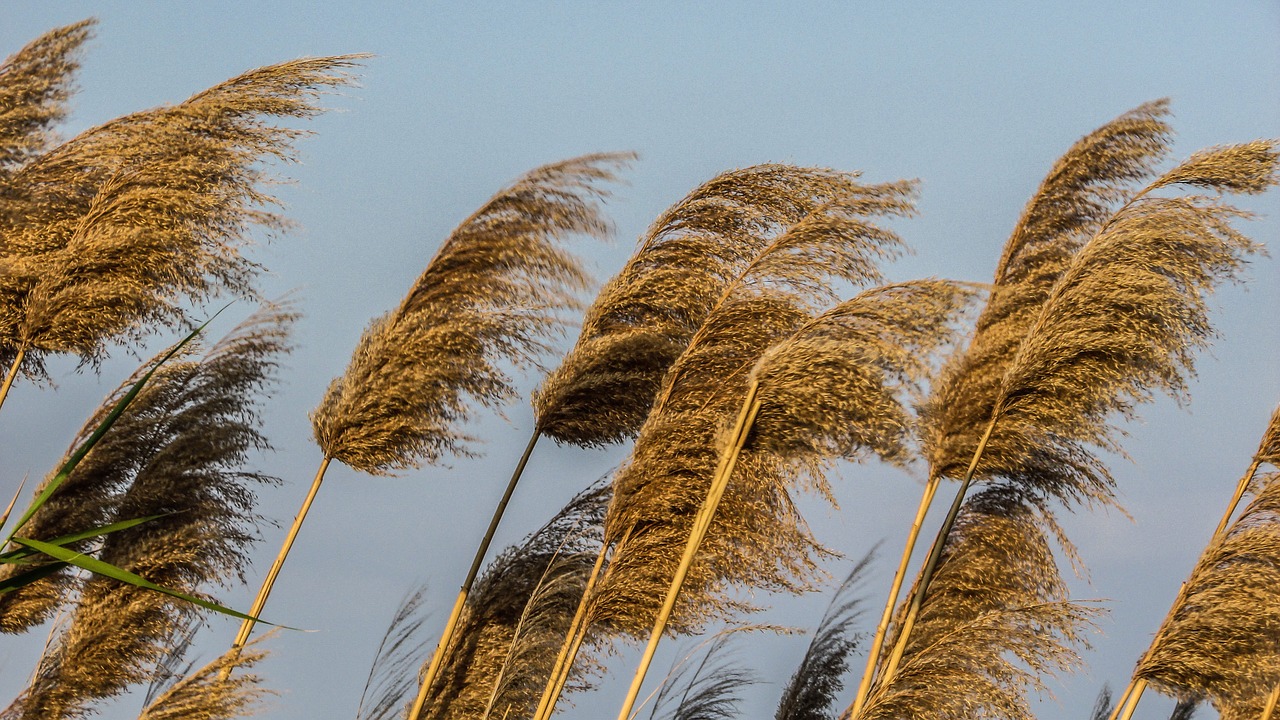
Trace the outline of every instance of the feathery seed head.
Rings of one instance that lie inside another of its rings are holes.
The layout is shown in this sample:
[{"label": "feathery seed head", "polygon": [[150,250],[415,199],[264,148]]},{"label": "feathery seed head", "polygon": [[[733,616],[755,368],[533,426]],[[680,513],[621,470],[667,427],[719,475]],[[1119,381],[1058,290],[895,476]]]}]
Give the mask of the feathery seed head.
[{"label": "feathery seed head", "polygon": [[626,266],[606,284],[587,312],[577,345],[535,393],[533,403],[540,431],[560,441],[587,446],[610,444],[636,435],[661,388],[662,378],[727,289],[772,241],[823,205],[834,204],[846,215],[907,214],[911,207],[911,186],[905,182],[865,187],[853,181],[857,174],[767,163],[724,173],[699,187],[657,219]]},{"label": "feathery seed head", "polygon": [[558,162],[533,170],[496,195],[452,232],[398,308],[372,323],[361,338],[345,374],[333,382],[312,417],[315,438],[325,454],[363,472],[382,474],[436,462],[448,454],[465,454],[471,439],[456,428],[472,416],[472,402],[491,407],[501,405],[516,394],[502,367],[505,362],[524,368],[537,363],[566,322],[565,313],[579,306],[576,292],[589,283],[578,259],[560,246],[565,236],[579,234],[603,237],[610,230],[597,202],[606,194],[598,183],[615,180],[615,171],[631,159],[629,154],[595,154]]}]

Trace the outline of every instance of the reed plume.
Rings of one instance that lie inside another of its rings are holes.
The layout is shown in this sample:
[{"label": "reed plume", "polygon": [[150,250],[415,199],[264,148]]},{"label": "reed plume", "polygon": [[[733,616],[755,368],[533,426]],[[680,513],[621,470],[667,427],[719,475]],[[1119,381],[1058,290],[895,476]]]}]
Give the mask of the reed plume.
[{"label": "reed plume", "polygon": [[[244,466],[250,453],[270,448],[259,430],[257,399],[271,386],[279,354],[288,350],[286,328],[295,315],[285,306],[270,306],[256,314],[209,350],[201,361],[189,360],[163,366],[109,433],[90,454],[92,464],[78,466],[115,485],[106,500],[111,522],[155,515],[149,522],[105,536],[96,552],[99,559],[169,588],[193,595],[208,586],[243,579],[247,547],[255,540],[254,485],[277,480]],[[90,712],[89,704],[115,695],[151,676],[153,666],[166,655],[168,642],[196,609],[164,595],[104,577],[93,576],[80,583],[77,602],[69,623],[41,664],[33,684],[19,700],[20,718],[77,718]],[[48,602],[27,613],[45,617],[53,609]]]},{"label": "reed plume", "polygon": [[1276,569],[1280,553],[1280,485],[1274,472],[1258,474],[1262,464],[1275,468],[1280,460],[1280,407],[1273,414],[1242,485],[1247,485],[1255,497],[1229,529],[1214,535],[1134,672],[1134,678],[1182,700],[1208,699],[1223,713],[1243,714],[1246,708],[1254,708],[1253,717],[1258,717],[1268,697],[1280,683],[1280,645],[1273,630],[1280,617],[1275,597],[1275,582],[1280,579]]},{"label": "reed plume", "polygon": [[[1158,178],[1126,202],[1076,254],[1056,280],[996,387],[993,409],[970,460],[950,512],[921,571],[893,656],[901,655],[970,480],[1001,477],[1065,503],[1113,503],[1110,477],[1096,450],[1117,450],[1115,417],[1133,418],[1137,403],[1150,401],[1158,390],[1181,399],[1185,394],[1185,377],[1193,371],[1194,352],[1214,335],[1207,316],[1207,296],[1220,282],[1238,279],[1246,258],[1259,247],[1232,227],[1231,221],[1247,215],[1215,196],[1191,195],[1164,197],[1150,193],[1177,185],[1237,192],[1260,192],[1274,182],[1276,154],[1271,143],[1262,141],[1201,152]],[[891,655],[883,675],[892,679],[896,661]]]},{"label": "reed plume", "polygon": [[1077,649],[1085,645],[1093,610],[1070,601],[1052,552],[1052,541],[1065,541],[1044,500],[1014,485],[1001,483],[989,486],[968,500],[955,521],[895,675],[873,689],[857,718],[939,717],[943,718],[1000,717],[1015,720],[1034,718],[1026,698],[1027,692],[1044,690],[1043,677],[1078,666]]},{"label": "reed plume", "polygon": [[[535,366],[566,322],[566,313],[580,306],[575,293],[589,283],[578,259],[560,246],[564,236],[579,234],[605,237],[611,230],[598,204],[607,193],[598,186],[615,178],[615,171],[633,158],[633,154],[592,154],[536,168],[493,197],[451,234],[398,309],[375,321],[364,333],[345,375],[333,382],[312,417],[314,433],[325,459],[256,605],[263,602],[332,458],[373,475],[440,461],[447,454],[466,455],[469,438],[457,427],[471,418],[473,403],[494,408],[517,395],[502,365]],[[534,431],[477,552],[440,640],[447,645],[506,505],[540,433]],[[411,720],[417,719],[438,665],[428,669]],[[246,623],[236,641],[243,643],[252,624]]]},{"label": "reed plume", "polygon": [[[78,70],[81,46],[90,38],[95,20],[86,20],[49,31],[8,57],[0,66],[0,186],[11,171],[29,158],[42,152],[53,142],[52,127],[66,117],[68,100],[73,90],[74,78]],[[7,212],[6,193],[0,193],[0,214]]]},{"label": "reed plume", "polygon": [[1052,167],[1024,209],[1001,253],[985,307],[980,312],[968,347],[951,355],[932,385],[930,395],[920,408],[919,435],[931,470],[871,645],[862,681],[847,714],[856,715],[869,690],[881,658],[881,650],[920,529],[943,477],[961,478],[995,406],[999,385],[1020,342],[1027,334],[1052,287],[1079,248],[1133,192],[1134,184],[1149,177],[1155,164],[1166,152],[1171,130],[1165,121],[1167,101],[1161,100],[1138,106],[1078,140]]},{"label": "reed plume", "polygon": [[447,455],[466,454],[469,439],[457,427],[472,417],[471,402],[494,408],[517,395],[502,365],[531,366],[548,350],[548,341],[563,329],[566,313],[580,306],[576,295],[589,281],[578,259],[561,247],[562,238],[578,233],[603,238],[610,230],[596,202],[605,195],[599,184],[615,180],[614,171],[632,157],[626,154],[594,154],[536,168],[499,193],[455,229],[397,309],[373,322],[363,335],[343,376],[333,382],[312,417],[315,436],[325,456],[376,476],[438,461]]},{"label": "reed plume", "polygon": [[[636,436],[660,389],[663,376],[687,346],[724,291],[772,239],[822,205],[839,200],[847,203],[867,192],[855,181],[856,173],[766,163],[723,173],[700,186],[655,220],[626,266],[603,288],[587,312],[575,347],[534,393],[533,403],[539,431],[559,441],[584,446],[602,446]],[[874,188],[866,199],[874,201]]]},{"label": "reed plume", "polygon": [[363,690],[356,714],[357,720],[392,720],[397,717],[408,696],[417,685],[416,669],[421,655],[427,648],[427,641],[419,637],[426,618],[423,609],[426,598],[426,587],[421,586],[407,595],[398,607],[380,643]]},{"label": "reed plume", "polygon": [[[489,565],[468,600],[452,642],[440,651],[444,655],[436,681],[431,685],[422,716],[431,719],[529,716],[533,712],[573,613],[581,597],[600,540],[593,530],[599,526],[609,499],[609,486],[594,486],[576,497],[545,525],[519,545],[508,549]],[[586,688],[591,669],[579,668],[575,689]]]},{"label": "reed plume", "polygon": [[253,226],[281,229],[285,221],[268,209],[277,202],[260,188],[272,178],[262,161],[293,159],[292,142],[305,132],[272,124],[273,120],[310,117],[321,111],[315,102],[321,92],[351,82],[349,72],[362,55],[294,60],[253,70],[202,92],[181,103],[127,115],[85,131],[63,143],[28,158],[3,177],[4,210],[0,222],[0,362],[9,372],[2,394],[19,372],[36,380],[44,376],[44,358],[51,354],[74,354],[87,364],[98,364],[111,345],[131,343],[158,329],[190,325],[187,302],[200,303],[223,292],[254,299],[253,279],[260,267],[241,253]]},{"label": "reed plume", "polygon": [[[260,686],[261,679],[256,675],[244,672],[263,659],[268,653],[257,646],[265,637],[254,641],[253,647],[241,652],[228,651],[208,664],[179,679],[146,706],[137,720],[228,720],[252,716],[260,710],[263,697],[272,693]],[[225,679],[232,669],[243,670],[229,680]]]},{"label": "reed plume", "polygon": [[874,550],[858,562],[835,591],[798,667],[785,688],[774,716],[774,720],[827,720],[835,715],[833,708],[837,696],[843,688],[843,679],[848,670],[850,657],[859,644],[853,625],[861,614],[862,598],[851,595],[864,580],[865,572],[874,555]]},{"label": "reed plume", "polygon": [[671,671],[654,697],[649,720],[731,720],[741,716],[739,691],[761,681],[756,673],[736,666],[720,657],[727,651],[730,642],[739,632],[756,628],[748,626],[744,628],[731,628],[716,634],[696,665],[689,665],[690,657],[684,657]]}]

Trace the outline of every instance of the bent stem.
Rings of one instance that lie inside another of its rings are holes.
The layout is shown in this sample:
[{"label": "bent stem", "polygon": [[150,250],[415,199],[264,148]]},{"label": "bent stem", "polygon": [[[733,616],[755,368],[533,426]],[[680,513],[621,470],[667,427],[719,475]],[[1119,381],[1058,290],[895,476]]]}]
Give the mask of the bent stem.
[{"label": "bent stem", "polygon": [[707,495],[695,519],[693,528],[676,572],[670,584],[663,605],[658,614],[647,645],[619,714],[619,720],[628,720],[659,642],[672,612],[679,592],[686,577],[699,547],[706,535],[742,449],[760,407],[757,397],[759,387],[757,381],[752,381],[733,429],[732,441],[721,458]]},{"label": "bent stem", "polygon": [[[237,655],[247,642],[255,624],[254,618],[258,617],[263,609],[268,597],[303,522],[318,492],[328,466],[332,458],[326,456],[321,463],[308,493],[283,543],[281,548],[260,589],[248,614],[251,618],[243,620],[230,651]],[[230,664],[220,672],[220,679],[225,681],[232,668]]]},{"label": "bent stem", "polygon": [[924,521],[940,483],[940,477],[930,477],[925,488],[884,608],[874,638],[870,644],[867,664],[854,701],[843,716],[851,718],[856,717],[865,703],[881,653],[882,647],[913,552]]},{"label": "bent stem", "polygon": [[466,577],[461,587],[450,615],[422,681],[419,692],[407,720],[418,720],[426,701],[431,687],[438,676],[449,646],[455,633],[465,604],[503,515],[541,433],[536,427],[496,508],[486,532],[478,548]]},{"label": "bent stem", "polygon": [[16,378],[20,366],[25,356],[26,347],[19,347],[11,366],[7,372],[2,386],[0,384],[0,407],[2,407],[4,402],[11,387]]},{"label": "bent stem", "polygon": [[1267,703],[1259,720],[1271,720],[1275,709],[1280,699],[1280,685],[1272,690],[1268,697]]}]

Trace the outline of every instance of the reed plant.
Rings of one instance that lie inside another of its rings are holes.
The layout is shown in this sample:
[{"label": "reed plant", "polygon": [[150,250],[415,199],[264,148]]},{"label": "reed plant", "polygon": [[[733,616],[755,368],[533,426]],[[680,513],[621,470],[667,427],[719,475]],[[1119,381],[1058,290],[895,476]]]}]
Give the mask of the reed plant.
[{"label": "reed plant", "polygon": [[[246,466],[250,454],[270,448],[259,428],[257,402],[270,391],[280,355],[288,350],[287,326],[296,316],[287,306],[267,306],[210,348],[203,358],[182,360],[162,367],[67,482],[34,515],[26,531],[33,537],[66,534],[63,526],[77,528],[146,517],[148,521],[98,539],[92,553],[103,562],[189,595],[203,594],[209,586],[242,580],[257,518],[252,511],[255,486],[276,480]],[[151,590],[97,575],[77,579],[64,571],[3,596],[6,628],[24,628],[47,618],[60,604],[70,603],[69,619],[40,663],[31,685],[8,712],[23,719],[80,717],[92,712],[92,705],[146,681],[196,607]],[[128,383],[108,398],[101,415],[132,382]]]},{"label": "reed plant", "polygon": [[[997,384],[993,408],[974,450],[952,507],[925,562],[896,635],[898,639],[880,675],[882,684],[892,682],[971,479],[1006,478],[1030,491],[1065,502],[1113,503],[1110,477],[1095,451],[1118,449],[1113,417],[1132,418],[1138,403],[1149,401],[1157,391],[1183,398],[1186,375],[1193,371],[1194,353],[1214,335],[1207,316],[1207,296],[1221,282],[1238,279],[1247,256],[1259,248],[1230,224],[1247,214],[1220,200],[1221,193],[1259,193],[1274,183],[1276,155],[1271,142],[1260,141],[1202,151],[1163,174],[1128,199],[1075,254],[1053,284]],[[1152,194],[1179,190],[1213,190],[1216,194]]]},{"label": "reed plant", "polygon": [[[41,131],[61,115],[60,102],[74,64],[65,59],[87,34],[88,23],[58,29],[8,60],[0,74],[0,86],[35,109],[12,118],[14,131],[25,127],[30,142],[14,144],[0,182],[3,198],[0,215],[0,361],[6,372],[0,403],[17,376],[43,379],[46,356],[70,353],[89,366],[101,362],[111,346],[132,343],[157,330],[191,326],[189,307],[225,293],[255,300],[254,279],[260,266],[241,253],[253,228],[281,229],[286,222],[270,209],[277,202],[261,188],[272,176],[263,161],[291,161],[293,142],[306,132],[271,122],[315,116],[320,93],[351,83],[350,71],[363,56],[300,59],[253,70],[201,92],[183,102],[122,116],[49,147]],[[43,72],[20,72],[31,63],[46,66]]]}]

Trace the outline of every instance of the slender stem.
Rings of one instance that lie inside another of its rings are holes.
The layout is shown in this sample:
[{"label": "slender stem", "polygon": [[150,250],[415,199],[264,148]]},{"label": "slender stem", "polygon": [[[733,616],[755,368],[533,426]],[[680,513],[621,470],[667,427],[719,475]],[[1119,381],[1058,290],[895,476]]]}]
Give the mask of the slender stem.
[{"label": "slender stem", "polygon": [[1131,682],[1131,689],[1128,693],[1127,701],[1118,707],[1113,715],[1112,720],[1130,720],[1134,712],[1147,685],[1147,680],[1140,678]]},{"label": "slender stem", "polygon": [[2,386],[0,384],[0,407],[2,407],[5,399],[12,385],[15,380],[21,364],[25,356],[26,351],[26,347],[19,347],[10,368],[7,372]]},{"label": "slender stem", "polygon": [[1271,720],[1273,714],[1277,705],[1280,700],[1280,686],[1276,686],[1270,693],[1262,714],[1259,720]]},{"label": "slender stem", "polygon": [[1225,531],[1229,522],[1261,463],[1256,457],[1238,483],[1233,498],[1215,530],[1210,542],[1218,539]]},{"label": "slender stem", "polygon": [[[548,682],[532,720],[548,720],[563,689],[579,648],[584,640],[589,623],[588,610],[594,591],[601,577],[600,572],[608,552],[608,544],[603,542],[596,562],[585,586],[583,594],[555,664],[548,678]],[[630,536],[630,527],[615,546],[619,552],[624,548]],[[606,580],[613,569],[611,565],[603,574]]]},{"label": "slender stem", "polygon": [[994,429],[999,416],[994,412],[981,438],[959,487],[948,513],[936,536],[928,558],[920,574],[915,591],[912,596],[910,607],[899,632],[899,636],[882,676],[881,686],[886,686],[893,679],[920,610],[930,582],[939,562],[949,534],[954,524],[976,469]]},{"label": "slender stem", "polygon": [[[318,492],[331,458],[325,456],[319,467],[312,484],[273,564],[269,571],[251,608],[247,614],[254,618],[258,617],[265,605],[268,597],[303,522]],[[247,642],[255,624],[254,620],[246,619],[242,623],[232,647],[232,651],[238,651],[244,647]]]},{"label": "slender stem", "polygon": [[1135,680],[1131,678],[1123,693],[1113,708],[1108,720],[1115,720],[1122,709],[1127,703],[1134,689]]},{"label": "slender stem", "polygon": [[743,446],[760,408],[757,382],[752,381],[734,426],[731,443],[726,449],[720,460],[707,495],[694,521],[694,525],[679,565],[668,589],[663,605],[658,614],[647,645],[619,714],[619,720],[628,720],[658,645],[664,632],[682,585],[687,576],[698,549],[708,531],[719,503],[723,496]]},{"label": "slender stem", "polygon": [[865,703],[882,652],[884,641],[911,558],[926,515],[940,483],[940,477],[930,477],[925,488],[884,608],[874,637],[869,648],[867,664],[854,701],[843,716],[851,718],[856,717]]},{"label": "slender stem", "polygon": [[540,435],[540,431],[536,427],[496,508],[486,532],[476,552],[466,578],[462,584],[449,618],[421,683],[419,693],[406,720],[417,720],[425,704],[431,687],[438,676],[448,649],[456,630],[463,608],[504,513]]}]

